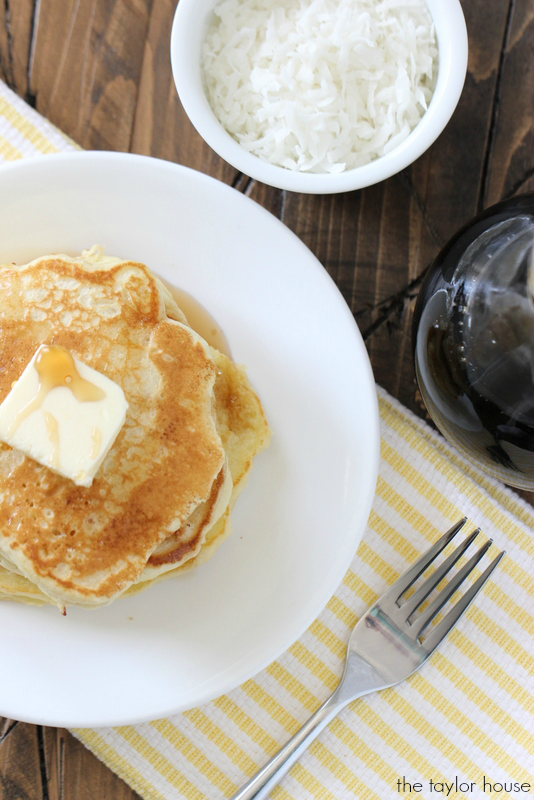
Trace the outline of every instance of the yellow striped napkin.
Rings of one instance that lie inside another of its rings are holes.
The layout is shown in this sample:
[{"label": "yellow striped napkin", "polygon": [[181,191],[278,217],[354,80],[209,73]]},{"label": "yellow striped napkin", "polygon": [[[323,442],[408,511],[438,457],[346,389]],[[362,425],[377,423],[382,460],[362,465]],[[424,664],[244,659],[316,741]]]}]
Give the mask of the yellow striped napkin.
[{"label": "yellow striped napkin", "polygon": [[80,149],[77,145],[22,100],[0,80],[0,161],[10,161],[33,156],[50,154],[65,151]]},{"label": "yellow striped napkin", "polygon": [[[533,795],[534,779],[534,636],[534,510],[508,490],[473,468],[436,433],[378,388],[381,420],[381,461],[376,498],[361,545],[339,589],[320,616],[291,648],[268,668],[227,695],[172,718],[121,728],[75,731],[75,735],[147,800],[218,800],[230,796],[287,740],[335,688],[341,673],[346,640],[359,616],[409,564],[458,518],[466,513],[507,554],[492,580],[448,639],[419,672],[401,685],[355,702],[335,718],[271,795],[278,800],[384,800],[401,796],[432,798],[524,798]],[[76,147],[0,83],[0,159],[10,159]]]}]

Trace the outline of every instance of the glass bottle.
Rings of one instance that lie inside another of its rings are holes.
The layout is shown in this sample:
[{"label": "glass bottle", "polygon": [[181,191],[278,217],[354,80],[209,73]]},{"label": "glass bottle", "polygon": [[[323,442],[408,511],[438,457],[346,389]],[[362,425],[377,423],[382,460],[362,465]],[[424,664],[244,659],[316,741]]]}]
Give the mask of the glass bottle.
[{"label": "glass bottle", "polygon": [[506,483],[527,490],[534,490],[534,193],[509,199],[488,209],[471,221],[454,236],[436,258],[425,277],[416,304],[414,320],[414,350],[416,377],[425,405],[438,428],[464,455],[486,472]]}]

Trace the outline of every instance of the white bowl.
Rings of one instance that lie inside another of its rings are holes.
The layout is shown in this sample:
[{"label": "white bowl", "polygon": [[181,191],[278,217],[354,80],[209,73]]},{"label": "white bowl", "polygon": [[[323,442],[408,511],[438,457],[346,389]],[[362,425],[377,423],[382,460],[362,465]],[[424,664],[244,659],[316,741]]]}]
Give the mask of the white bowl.
[{"label": "white bowl", "polygon": [[174,81],[183,106],[191,121],[204,140],[225,160],[241,172],[274,187],[305,193],[335,193],[359,189],[379,182],[399,172],[423,154],[442,132],[456,108],[464,84],[467,66],[468,45],[465,21],[459,0],[427,0],[437,34],[439,54],[439,66],[436,86],[429,108],[420,122],[407,138],[392,151],[369,164],[337,174],[314,174],[290,170],[267,163],[247,151],[227,133],[214,114],[205,95],[201,71],[201,48],[211,11],[219,0],[180,0],[174,20],[171,38],[171,58]]},{"label": "white bowl", "polygon": [[102,727],[164,717],[203,703],[249,679],[290,646],[321,612],[352,562],[371,507],[378,468],[379,430],[376,390],[366,349],[353,316],[333,281],[304,244],[270,213],[236,190],[205,175],[165,161],[120,153],[77,152],[18,161],[0,168],[0,263],[23,263],[51,251],[75,254],[97,242],[110,254],[141,261],[197,299],[221,325],[236,361],[247,365],[249,375],[262,400],[273,434],[270,447],[256,459],[249,481],[232,514],[232,534],[208,563],[142,593],[93,611],[72,607],[65,618],[55,609],[0,602],[2,645],[9,658],[0,658],[0,716],[64,727]]}]

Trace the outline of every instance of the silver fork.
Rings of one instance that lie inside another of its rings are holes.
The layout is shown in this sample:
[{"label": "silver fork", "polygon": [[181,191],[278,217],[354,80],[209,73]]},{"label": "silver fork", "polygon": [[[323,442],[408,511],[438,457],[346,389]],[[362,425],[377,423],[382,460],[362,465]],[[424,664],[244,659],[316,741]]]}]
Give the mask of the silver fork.
[{"label": "silver fork", "polygon": [[499,553],[474,583],[452,607],[438,624],[431,626],[432,621],[486,553],[492,542],[488,540],[449,581],[425,609],[416,614],[424,602],[465,552],[480,532],[478,527],[458,546],[408,599],[402,600],[405,594],[465,525],[467,518],[463,518],[422,555],[375,603],[358,621],[349,639],[343,675],[336,690],[301,728],[255,776],[233,796],[230,800],[263,800],[332,718],[346,705],[357,698],[402,682],[421,666],[447,635],[484,585],[504,554]]}]

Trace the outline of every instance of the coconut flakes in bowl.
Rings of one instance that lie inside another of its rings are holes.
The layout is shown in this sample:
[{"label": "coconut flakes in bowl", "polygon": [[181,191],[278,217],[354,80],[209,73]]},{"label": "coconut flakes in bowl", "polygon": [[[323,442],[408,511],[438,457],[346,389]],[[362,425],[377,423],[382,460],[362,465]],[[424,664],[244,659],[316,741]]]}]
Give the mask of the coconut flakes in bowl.
[{"label": "coconut flakes in bowl", "polygon": [[294,170],[321,173],[336,173],[362,166],[393,150],[414,129],[426,111],[434,90],[438,53],[432,18],[424,0],[278,0],[222,0],[215,7],[202,49],[202,64],[206,95],[219,122],[247,150],[266,162]]}]

